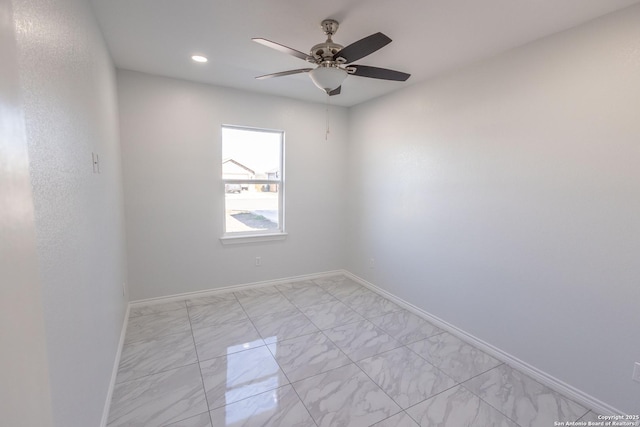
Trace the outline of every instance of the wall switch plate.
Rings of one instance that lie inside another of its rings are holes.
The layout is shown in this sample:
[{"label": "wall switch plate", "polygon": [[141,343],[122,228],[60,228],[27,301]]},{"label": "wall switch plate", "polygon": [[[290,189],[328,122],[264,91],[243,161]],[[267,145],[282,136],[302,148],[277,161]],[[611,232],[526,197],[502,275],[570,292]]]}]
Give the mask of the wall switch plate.
[{"label": "wall switch plate", "polygon": [[124,297],[126,294],[126,282],[123,282],[122,285],[122,296]]},{"label": "wall switch plate", "polygon": [[260,258],[259,256],[255,258],[255,266],[261,266],[261,256]]},{"label": "wall switch plate", "polygon": [[640,382],[640,362],[635,362],[634,367],[632,378],[635,381]]},{"label": "wall switch plate", "polygon": [[370,258],[369,262],[369,266],[370,268],[374,268],[375,266],[375,262],[374,258]]},{"label": "wall switch plate", "polygon": [[100,173],[100,169],[99,156],[97,153],[92,153],[93,173],[99,174]]}]

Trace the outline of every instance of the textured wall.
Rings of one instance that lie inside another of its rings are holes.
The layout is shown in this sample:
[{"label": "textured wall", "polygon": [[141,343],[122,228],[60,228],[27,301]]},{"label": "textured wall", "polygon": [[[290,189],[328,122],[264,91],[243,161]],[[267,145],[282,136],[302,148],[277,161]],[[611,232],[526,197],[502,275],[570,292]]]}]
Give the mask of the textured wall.
[{"label": "textured wall", "polygon": [[[406,300],[591,395],[630,414],[640,413],[640,385],[630,379],[634,361],[640,361],[640,312],[637,307],[640,294],[640,8],[636,6],[539,41],[433,81],[419,84],[390,96],[353,108],[350,117],[351,206],[349,212],[350,270]],[[369,268],[369,258],[375,258],[375,268]]]},{"label": "textured wall", "polygon": [[0,404],[1,424],[14,427],[52,426],[50,393],[44,323],[42,309],[42,293],[37,268],[34,210],[32,198],[24,123],[24,114],[19,91],[19,74],[12,8],[10,0],[0,0],[0,95]]},{"label": "textured wall", "polygon": [[[122,285],[126,277],[120,161],[114,69],[88,3],[83,0],[15,0],[14,7],[21,84],[35,213],[39,271],[41,276],[54,423],[58,427],[99,425],[109,384],[125,309]],[[92,151],[101,156],[101,174],[92,174]]]},{"label": "textured wall", "polygon": [[[336,269],[344,267],[345,161],[347,134],[346,109],[332,106],[331,137],[325,141],[325,106],[194,83],[118,70],[118,85],[123,161],[129,276],[132,300],[168,295]],[[221,124],[285,130],[286,230],[289,234],[285,241],[243,245],[223,246],[218,238],[222,235],[224,189],[221,183]],[[254,266],[256,256],[262,256],[262,266]]]}]

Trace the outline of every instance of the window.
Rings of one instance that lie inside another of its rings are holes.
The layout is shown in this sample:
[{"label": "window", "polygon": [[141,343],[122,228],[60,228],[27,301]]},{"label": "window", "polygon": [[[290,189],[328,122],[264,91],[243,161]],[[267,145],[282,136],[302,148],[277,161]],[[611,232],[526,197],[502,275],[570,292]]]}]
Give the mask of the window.
[{"label": "window", "polygon": [[225,208],[224,238],[267,236],[284,236],[284,227],[283,195],[284,191],[283,167],[284,147],[284,132],[280,131],[228,126],[222,126],[222,179],[224,186]]}]

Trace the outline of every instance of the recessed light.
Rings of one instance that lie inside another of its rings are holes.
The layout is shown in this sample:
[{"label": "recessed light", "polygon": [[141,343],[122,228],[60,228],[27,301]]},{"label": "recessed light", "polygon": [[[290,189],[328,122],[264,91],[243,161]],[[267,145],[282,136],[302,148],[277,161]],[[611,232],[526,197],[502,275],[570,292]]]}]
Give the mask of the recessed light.
[{"label": "recessed light", "polygon": [[190,58],[196,62],[202,63],[206,63],[208,60],[206,57],[198,55],[194,55]]}]

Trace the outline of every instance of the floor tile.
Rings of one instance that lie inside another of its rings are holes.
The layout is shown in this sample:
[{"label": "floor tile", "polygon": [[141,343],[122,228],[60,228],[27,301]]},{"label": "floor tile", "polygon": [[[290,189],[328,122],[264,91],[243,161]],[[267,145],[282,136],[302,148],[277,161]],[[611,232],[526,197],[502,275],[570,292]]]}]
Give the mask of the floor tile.
[{"label": "floor tile", "polygon": [[127,327],[127,331],[125,339],[126,343],[142,340],[157,338],[158,337],[191,330],[186,307],[180,308],[182,309],[140,316],[129,319]]},{"label": "floor tile", "polygon": [[314,290],[315,291],[308,290],[303,293],[299,293],[294,297],[289,298],[287,294],[285,297],[288,297],[293,304],[299,308],[303,308],[311,305],[321,303],[334,302],[338,301],[335,297],[328,293],[322,290],[318,287],[322,292]]},{"label": "floor tile", "polygon": [[301,309],[302,312],[321,330],[335,327],[346,324],[364,320],[364,318],[341,302],[339,301],[313,305]]},{"label": "floor tile", "polygon": [[141,379],[117,384],[114,389],[108,423],[109,427],[123,426],[150,425],[160,426],[197,415],[207,411],[208,409],[199,369],[197,364],[187,366],[145,377]]},{"label": "floor tile", "polygon": [[226,301],[238,301],[233,292],[228,292],[226,293],[221,293],[204,296],[194,297],[190,298],[186,300],[186,304],[188,308],[195,306],[202,305],[214,304]]},{"label": "floor tile", "polygon": [[191,331],[188,331],[150,339],[128,343],[123,346],[116,382],[118,383],[143,377],[152,374],[196,363],[197,359],[194,343]]},{"label": "floor tile", "polygon": [[400,408],[374,383],[355,365],[351,364],[292,384],[319,427],[346,426],[344,427],[368,426],[400,412]]},{"label": "floor tile", "polygon": [[327,280],[317,279],[313,281],[329,293],[338,299],[342,299],[360,291],[364,291],[367,289],[362,286],[354,281],[344,276],[340,276],[342,279],[337,279]]},{"label": "floor tile", "polygon": [[268,314],[296,309],[296,307],[286,298],[279,292],[276,294],[270,294],[260,295],[239,299],[240,302],[250,318],[254,318]]},{"label": "floor tile", "polygon": [[346,280],[348,278],[342,274],[335,274],[337,275],[327,276],[321,277],[310,280],[319,286],[326,287],[338,284],[338,285]]},{"label": "floor tile", "polygon": [[373,292],[364,293],[360,293],[347,297],[342,300],[345,304],[361,315],[366,318],[370,318],[382,315],[388,313],[402,310],[401,307],[389,300]]},{"label": "floor tile", "polygon": [[234,296],[242,303],[245,299],[251,299],[257,296],[264,296],[269,295],[280,294],[279,290],[274,286],[264,286],[260,287],[238,291],[233,292]]},{"label": "floor tile", "polygon": [[199,329],[193,329],[193,334],[199,360],[201,361],[224,355],[242,351],[265,345],[258,332],[250,321],[242,321],[211,326]]},{"label": "floor tile", "polygon": [[203,305],[193,305],[188,308],[189,317],[193,328],[198,328],[236,321],[248,320],[248,317],[240,304],[235,299]]},{"label": "floor tile", "polygon": [[[423,427],[431,426],[446,427],[518,427],[515,423],[461,386],[457,386],[407,409],[407,413]],[[552,426],[552,423],[545,427]]]},{"label": "floor tile", "polygon": [[205,413],[183,420],[170,424],[164,427],[212,427],[211,422],[210,416],[209,412],[205,412]]},{"label": "floor tile", "polygon": [[520,427],[545,427],[553,425],[555,421],[576,421],[587,412],[587,409],[564,397],[507,365],[503,364],[464,383],[465,387],[517,423]]},{"label": "floor tile", "polygon": [[350,364],[351,360],[321,332],[315,333],[284,341],[268,345],[269,349],[291,382],[297,381],[332,369]]},{"label": "floor tile", "polygon": [[503,363],[470,345],[465,343],[447,332],[410,344],[408,347],[437,367],[459,382],[465,381],[477,375],[487,371]]},{"label": "floor tile", "polygon": [[424,339],[443,332],[443,331],[424,319],[406,310],[403,309],[398,311],[386,314],[382,316],[371,318],[370,321],[402,343],[407,344]]},{"label": "floor tile", "polygon": [[289,383],[286,377],[267,348],[263,347],[256,348],[200,362],[200,366],[208,402],[211,409],[220,407],[282,386]]},{"label": "floor tile", "polygon": [[137,305],[131,307],[129,314],[129,318],[137,317],[139,316],[159,313],[176,310],[179,310],[185,308],[185,301],[170,301],[172,302],[159,303],[155,304]]},{"label": "floor tile", "polygon": [[303,290],[308,288],[318,286],[311,280],[296,280],[290,282],[277,285],[275,287],[282,293],[294,290]]},{"label": "floor tile", "polygon": [[287,385],[274,390],[256,395],[211,411],[211,416],[214,426],[221,427],[315,427],[315,423],[291,386]]},{"label": "floor tile", "polygon": [[332,294],[349,306],[355,305],[366,304],[368,300],[370,300],[379,295],[365,287],[361,286],[351,286],[348,292],[346,289],[341,292],[335,292]]},{"label": "floor tile", "polygon": [[382,421],[371,426],[372,427],[418,427],[418,425],[409,415],[404,412],[395,415]]},{"label": "floor tile", "polygon": [[405,409],[434,395],[454,386],[456,382],[406,347],[402,347],[379,354],[370,358],[364,359],[357,363],[359,367],[401,407]]},{"label": "floor tile", "polygon": [[397,341],[368,321],[364,320],[359,322],[352,323],[323,331],[351,360],[356,361],[363,359],[394,348],[400,347],[402,344]]},{"label": "floor tile", "polygon": [[297,283],[276,286],[286,298],[299,308],[315,304],[336,301],[336,299],[319,286],[316,285],[312,282],[302,282],[303,286]]},{"label": "floor tile", "polygon": [[254,318],[253,322],[258,331],[267,344],[319,331],[318,328],[301,312],[295,308],[292,310],[284,311]]}]

